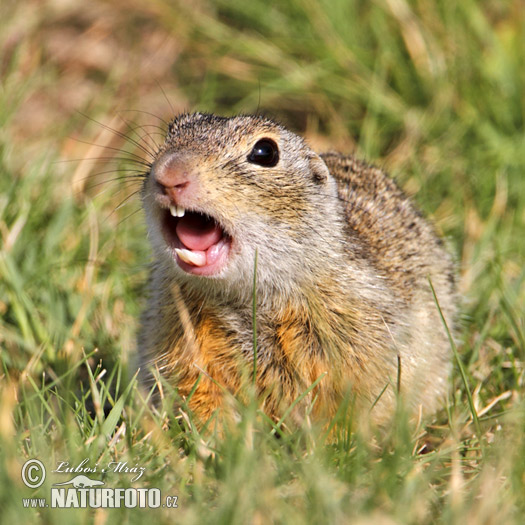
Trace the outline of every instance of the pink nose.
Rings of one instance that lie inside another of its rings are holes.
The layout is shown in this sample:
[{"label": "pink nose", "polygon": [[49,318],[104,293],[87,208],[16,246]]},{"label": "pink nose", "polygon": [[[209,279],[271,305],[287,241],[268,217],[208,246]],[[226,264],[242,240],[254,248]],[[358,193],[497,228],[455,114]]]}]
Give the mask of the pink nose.
[{"label": "pink nose", "polygon": [[160,187],[163,193],[171,197],[176,200],[179,197],[191,190],[195,183],[195,178],[190,168],[186,162],[175,153],[171,153],[164,158],[154,167],[153,173],[154,179]]}]

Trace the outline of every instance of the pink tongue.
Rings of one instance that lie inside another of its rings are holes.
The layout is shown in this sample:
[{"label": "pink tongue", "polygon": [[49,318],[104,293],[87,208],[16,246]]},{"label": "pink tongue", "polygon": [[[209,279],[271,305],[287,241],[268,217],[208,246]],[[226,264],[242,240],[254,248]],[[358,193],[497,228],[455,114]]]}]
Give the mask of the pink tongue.
[{"label": "pink tongue", "polygon": [[201,215],[193,213],[188,213],[178,221],[176,228],[176,232],[179,239],[185,247],[191,250],[196,250],[205,251],[211,246],[219,241],[222,236],[222,230],[215,222]]}]

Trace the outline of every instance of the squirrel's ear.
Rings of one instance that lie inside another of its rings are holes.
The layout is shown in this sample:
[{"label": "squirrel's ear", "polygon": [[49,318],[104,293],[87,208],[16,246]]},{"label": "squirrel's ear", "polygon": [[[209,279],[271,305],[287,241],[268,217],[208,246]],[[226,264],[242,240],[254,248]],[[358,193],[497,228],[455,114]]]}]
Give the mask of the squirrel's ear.
[{"label": "squirrel's ear", "polygon": [[314,154],[310,159],[310,168],[315,181],[319,183],[326,183],[329,179],[330,174],[328,168],[323,160],[318,155]]}]

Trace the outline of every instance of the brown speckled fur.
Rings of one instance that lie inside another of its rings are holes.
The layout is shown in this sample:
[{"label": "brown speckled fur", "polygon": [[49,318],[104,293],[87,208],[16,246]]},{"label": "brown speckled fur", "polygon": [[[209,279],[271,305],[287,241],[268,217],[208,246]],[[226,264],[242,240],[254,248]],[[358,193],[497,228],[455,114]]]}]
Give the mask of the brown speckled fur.
[{"label": "brown speckled fur", "polygon": [[[257,386],[265,412],[276,418],[322,374],[326,374],[313,392],[298,404],[292,417],[300,421],[313,398],[317,397],[312,413],[317,418],[332,417],[344,395],[354,395],[358,407],[370,407],[389,384],[372,411],[373,418],[382,424],[393,413],[398,365],[401,361],[401,390],[411,410],[433,412],[446,392],[450,361],[449,345],[428,285],[430,276],[450,327],[456,315],[453,263],[433,229],[385,173],[352,157],[332,153],[318,156],[297,135],[262,117],[242,116],[229,119],[196,113],[177,117],[144,185],[143,198],[154,255],[150,284],[150,295],[138,339],[143,382],[152,381],[151,368],[156,367],[185,397],[202,374],[189,406],[203,422],[224,404],[226,390],[243,400],[243,383],[253,367],[252,322],[252,284],[255,255],[257,249]],[[208,278],[185,274],[168,253],[159,230],[154,179],[155,171],[172,152],[178,152],[198,178],[198,188],[192,209],[213,216],[233,238],[230,263],[219,275]],[[279,163],[271,169],[252,164],[246,159],[256,141],[268,137],[277,143],[280,153]]]}]

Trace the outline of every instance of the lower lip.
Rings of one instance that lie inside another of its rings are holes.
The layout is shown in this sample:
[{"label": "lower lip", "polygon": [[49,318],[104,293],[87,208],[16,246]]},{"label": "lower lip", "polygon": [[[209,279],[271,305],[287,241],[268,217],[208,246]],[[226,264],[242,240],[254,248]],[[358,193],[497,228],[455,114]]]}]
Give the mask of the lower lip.
[{"label": "lower lip", "polygon": [[[213,263],[202,266],[195,266],[184,262],[175,252],[173,247],[171,251],[178,265],[182,270],[189,274],[203,276],[214,276],[220,273],[226,265],[228,260],[231,248],[231,239],[225,235],[217,244],[209,248],[208,250],[217,249],[218,253],[213,258]],[[175,248],[185,248],[179,240]]]}]

